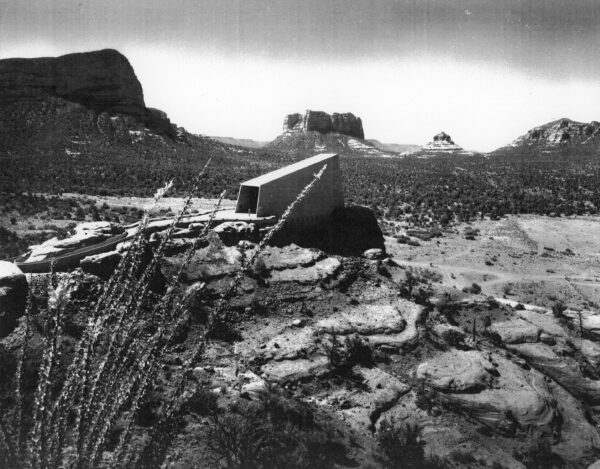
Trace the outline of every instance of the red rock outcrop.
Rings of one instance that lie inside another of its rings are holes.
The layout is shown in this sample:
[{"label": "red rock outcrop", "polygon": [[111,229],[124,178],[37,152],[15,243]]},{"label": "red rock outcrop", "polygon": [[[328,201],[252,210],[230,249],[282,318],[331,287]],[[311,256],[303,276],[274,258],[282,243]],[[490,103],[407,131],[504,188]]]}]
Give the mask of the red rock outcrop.
[{"label": "red rock outcrop", "polygon": [[336,113],[330,114],[320,111],[307,110],[304,115],[297,113],[287,115],[284,120],[283,132],[296,131],[317,131],[321,133],[338,133],[364,139],[364,133],[361,119],[350,113]]},{"label": "red rock outcrop", "polygon": [[70,54],[58,57],[28,58],[15,58],[0,60],[0,106],[9,107],[19,106],[23,103],[47,102],[52,99],[60,98],[66,101],[80,104],[98,113],[121,114],[134,117],[154,132],[175,138],[175,129],[164,112],[156,109],[146,107],[142,87],[131,65],[125,56],[115,50],[106,49],[97,51]]},{"label": "red rock outcrop", "polygon": [[0,60],[0,103],[5,104],[21,100],[39,100],[49,95],[80,103],[97,110],[129,114],[144,117],[146,113],[142,88],[127,58],[115,50],[108,49],[91,52],[70,54],[58,57],[23,59],[19,58]]}]

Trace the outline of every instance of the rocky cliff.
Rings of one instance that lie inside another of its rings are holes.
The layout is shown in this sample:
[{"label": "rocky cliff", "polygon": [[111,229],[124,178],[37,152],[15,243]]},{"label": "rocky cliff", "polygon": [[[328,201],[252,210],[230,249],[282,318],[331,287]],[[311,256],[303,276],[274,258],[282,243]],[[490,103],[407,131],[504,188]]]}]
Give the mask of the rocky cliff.
[{"label": "rocky cliff", "polygon": [[567,118],[563,118],[529,130],[525,135],[521,136],[514,141],[510,146],[532,146],[537,145],[548,146],[552,146],[574,144],[596,144],[600,143],[600,122],[594,121],[587,123],[576,122]]},{"label": "rocky cliff", "polygon": [[321,133],[338,133],[362,139],[364,139],[364,133],[361,119],[350,113],[336,113],[330,114],[320,111],[307,110],[304,115],[298,113],[287,115],[284,120],[283,132],[302,131],[317,131]]},{"label": "rocky cliff", "polygon": [[86,108],[99,113],[122,114],[136,118],[153,130],[174,137],[174,129],[164,112],[146,107],[142,87],[126,57],[115,50],[106,49],[98,51],[70,54],[59,57],[34,58],[28,59],[16,58],[0,60],[0,104],[3,108],[16,106],[26,103],[42,102],[55,98],[82,105]]},{"label": "rocky cliff", "polygon": [[92,52],[70,54],[54,58],[10,59],[0,60],[0,103],[5,104],[22,100],[40,100],[49,95],[80,103],[95,109],[135,115],[139,117],[145,116],[146,112],[142,87],[126,57],[114,50],[101,50]]}]

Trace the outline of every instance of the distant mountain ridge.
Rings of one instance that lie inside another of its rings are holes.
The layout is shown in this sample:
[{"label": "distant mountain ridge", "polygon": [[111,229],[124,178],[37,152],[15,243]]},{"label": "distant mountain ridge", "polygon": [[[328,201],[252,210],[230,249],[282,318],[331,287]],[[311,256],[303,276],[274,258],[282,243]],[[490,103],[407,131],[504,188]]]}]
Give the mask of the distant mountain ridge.
[{"label": "distant mountain ridge", "polygon": [[262,148],[267,145],[270,141],[258,141],[251,139],[243,139],[231,137],[211,136],[210,138],[221,142],[226,144],[239,146],[248,148],[257,149]]},{"label": "distant mountain ridge", "polygon": [[562,118],[531,129],[525,134],[514,140],[509,146],[513,147],[528,146],[540,146],[549,147],[571,145],[577,145],[600,144],[600,122],[594,121],[587,123],[577,122],[567,118]]},{"label": "distant mountain ridge", "polygon": [[405,144],[387,143],[383,143],[376,139],[370,139],[366,140],[373,145],[381,150],[392,152],[400,153],[404,153],[411,152],[419,150],[422,146],[415,144]]}]

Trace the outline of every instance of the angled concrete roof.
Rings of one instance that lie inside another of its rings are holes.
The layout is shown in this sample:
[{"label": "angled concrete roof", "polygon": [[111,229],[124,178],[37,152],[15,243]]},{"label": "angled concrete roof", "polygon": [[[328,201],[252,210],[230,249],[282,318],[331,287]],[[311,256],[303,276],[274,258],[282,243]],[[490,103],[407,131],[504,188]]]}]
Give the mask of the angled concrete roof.
[{"label": "angled concrete roof", "polygon": [[303,160],[268,173],[242,183],[245,186],[260,186],[300,170],[327,160],[337,155],[334,153],[324,153]]}]

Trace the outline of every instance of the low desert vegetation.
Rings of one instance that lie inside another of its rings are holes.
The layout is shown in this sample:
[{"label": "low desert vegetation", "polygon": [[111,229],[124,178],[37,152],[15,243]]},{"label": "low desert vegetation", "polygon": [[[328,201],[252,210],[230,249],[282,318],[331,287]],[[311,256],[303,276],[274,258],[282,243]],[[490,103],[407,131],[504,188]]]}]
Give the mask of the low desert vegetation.
[{"label": "low desert vegetation", "polygon": [[425,452],[425,444],[422,438],[422,429],[419,424],[411,422],[398,423],[392,418],[389,419],[385,418],[381,422],[377,434],[377,438],[378,444],[381,449],[385,467],[391,469],[403,468],[410,469],[420,469],[424,468],[433,469],[443,469],[448,467],[447,463],[443,459],[436,457],[426,457]]},{"label": "low desert vegetation", "polygon": [[[128,249],[114,273],[98,292],[82,302],[73,300],[73,279],[52,273],[48,277],[47,304],[43,306],[45,340],[32,396],[24,379],[30,375],[31,339],[38,320],[33,314],[33,300],[30,293],[24,324],[24,343],[19,355],[14,376],[14,401],[0,409],[0,462],[2,467],[34,469],[116,467],[159,467],[180,423],[183,411],[214,415],[212,448],[226,460],[229,467],[274,467],[250,465],[252,457],[224,454],[230,432],[246,428],[256,432],[256,419],[248,419],[256,410],[248,410],[241,425],[234,416],[218,418],[215,399],[197,386],[190,386],[186,377],[191,369],[201,361],[206,341],[220,334],[224,323],[229,329],[234,322],[228,304],[240,281],[275,233],[282,228],[295,206],[307,195],[323,173],[325,166],[299,195],[259,245],[254,254],[237,273],[209,316],[204,339],[182,362],[180,372],[172,378],[169,400],[156,418],[152,417],[149,393],[161,371],[163,358],[191,318],[185,307],[186,297],[179,281],[194,252],[207,236],[210,221],[184,254],[180,266],[159,291],[153,291],[153,283],[164,255],[166,245],[202,182],[206,165],[194,181],[182,209],[174,218],[149,260],[145,255],[148,242],[144,234],[149,218],[146,211]],[[292,442],[298,447],[299,437],[283,418],[264,430],[260,437],[273,452]],[[304,458],[313,459],[313,448],[325,443],[320,436],[314,438],[310,432],[302,436]],[[65,335],[65,329],[73,316],[84,317],[83,326],[75,338]],[[136,423],[151,424],[147,438],[140,443],[134,436]],[[265,445],[255,442],[260,447],[247,450],[266,461]],[[155,193],[155,202],[172,187],[172,182]],[[238,443],[249,444],[246,434]],[[289,433],[287,437],[280,436],[283,428]],[[115,436],[114,429],[118,422],[119,432]],[[351,350],[359,350],[354,342]]]},{"label": "low desert vegetation", "polygon": [[225,467],[229,469],[255,468],[260,469],[286,467],[297,469],[320,467],[333,467],[337,459],[343,459],[345,450],[343,442],[332,427],[317,420],[311,409],[304,405],[287,399],[276,392],[270,392],[257,401],[238,400],[234,402],[227,413],[216,412],[211,415],[209,431],[206,437],[206,444],[209,451],[207,455],[212,467]]},{"label": "low desert vegetation", "polygon": [[[600,207],[600,195],[597,182],[600,176],[600,169],[593,149],[582,148],[574,151],[566,147],[549,154],[540,155],[522,148],[518,153],[497,151],[492,157],[454,155],[451,159],[443,156],[424,159],[410,158],[369,158],[348,156],[340,160],[347,202],[372,207],[379,218],[408,221],[413,225],[425,227],[471,221],[485,217],[496,219],[505,215],[527,213],[554,216],[597,214]],[[184,142],[166,141],[159,151],[149,142],[121,146],[118,152],[110,146],[90,146],[77,160],[78,172],[71,171],[72,157],[56,151],[52,159],[43,158],[44,148],[27,148],[27,142],[3,159],[3,174],[0,184],[6,194],[21,194],[27,191],[51,194],[70,192],[98,195],[132,195],[149,197],[160,180],[175,179],[177,187],[187,187],[210,155],[213,159],[213,178],[199,189],[198,196],[216,199],[223,189],[235,195],[240,180],[248,179],[291,162],[289,155],[266,150],[241,150],[244,156],[226,151],[218,142],[187,134]],[[464,232],[468,239],[476,238],[476,232]],[[24,173],[29,174],[26,181],[20,176]],[[185,195],[176,188],[176,195]],[[298,159],[312,155],[298,155]]]}]

